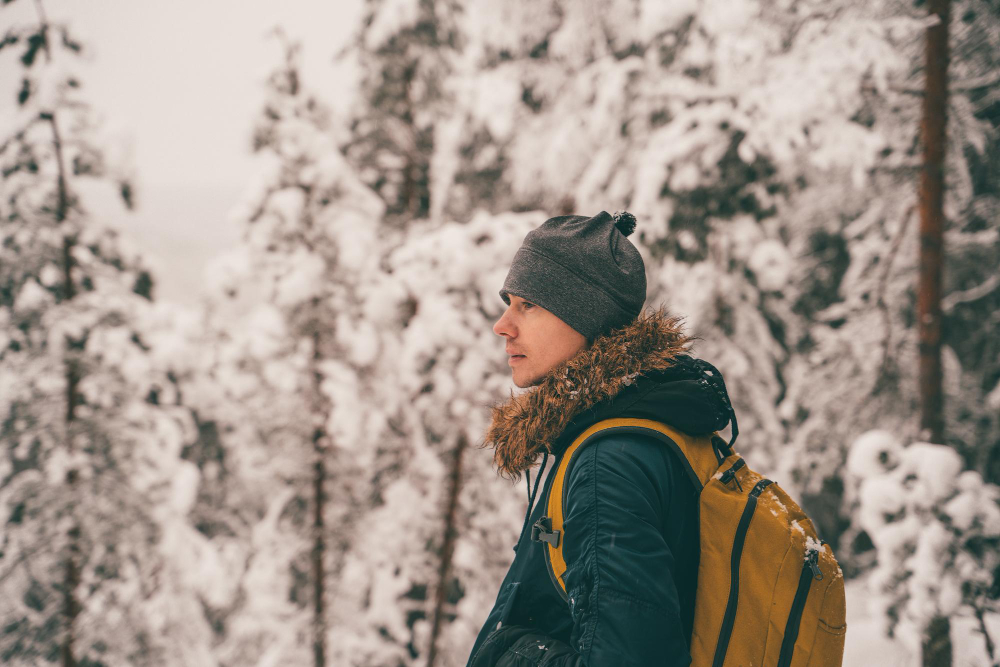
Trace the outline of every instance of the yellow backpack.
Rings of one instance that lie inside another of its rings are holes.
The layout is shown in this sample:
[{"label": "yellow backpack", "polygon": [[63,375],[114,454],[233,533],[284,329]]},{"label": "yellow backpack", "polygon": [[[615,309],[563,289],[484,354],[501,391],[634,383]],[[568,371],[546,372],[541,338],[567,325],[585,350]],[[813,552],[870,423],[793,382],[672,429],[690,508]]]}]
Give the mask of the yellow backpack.
[{"label": "yellow backpack", "polygon": [[776,484],[756,473],[717,436],[690,437],[656,420],[617,418],[597,422],[577,437],[562,456],[549,493],[546,516],[533,526],[533,538],[547,543],[547,559],[552,577],[565,594],[565,562],[562,555],[564,482],[575,455],[590,442],[612,433],[641,433],[655,437],[680,454],[700,492],[700,557],[694,619],[690,648],[693,667],[839,667],[842,663],[846,628],[844,579],[830,547],[819,539],[813,525],[797,504]]}]

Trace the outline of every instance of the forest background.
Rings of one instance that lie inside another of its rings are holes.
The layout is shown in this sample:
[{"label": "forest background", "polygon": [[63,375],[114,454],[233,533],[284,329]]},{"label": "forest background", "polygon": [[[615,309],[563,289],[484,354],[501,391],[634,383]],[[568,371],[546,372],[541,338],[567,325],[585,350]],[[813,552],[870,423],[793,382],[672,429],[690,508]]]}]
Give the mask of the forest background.
[{"label": "forest background", "polygon": [[[184,76],[159,82],[148,109],[184,104],[184,121],[152,130],[136,156],[111,104],[87,84],[110,55],[77,24],[103,25],[86,3],[5,0],[0,10],[0,184],[0,662],[19,665],[462,665],[512,555],[526,494],[497,477],[481,444],[490,406],[512,391],[501,342],[490,330],[502,307],[497,291],[523,235],[552,214],[628,209],[640,220],[633,238],[647,265],[648,302],[684,316],[697,353],[724,372],[741,422],[738,450],[802,502],[844,567],[850,608],[847,664],[997,664],[1000,633],[1000,213],[1000,8],[987,0],[954,1],[943,23],[923,1],[785,0],[582,1],[372,0],[333,10],[290,9],[288,26],[266,38],[253,22],[282,12],[252,3],[218,3],[197,19],[147,20],[134,2],[103,30],[154,35],[118,57],[152,72],[183,68]],[[926,160],[919,123],[927,93],[924,45],[936,25],[950,36],[944,164],[941,429],[925,428],[920,382],[918,184]],[[206,172],[205,163],[245,178],[238,201],[206,174],[203,191],[162,196],[184,220],[147,212],[145,196],[173,174]],[[255,106],[242,108],[215,92],[270,59]],[[202,63],[184,54],[202,47],[183,40],[183,23],[198,24],[214,46]],[[247,155],[225,162],[215,154],[244,126]],[[259,44],[251,63],[231,56],[247,43]],[[181,135],[197,136],[200,150],[179,150]],[[947,655],[925,649],[952,638]]]}]

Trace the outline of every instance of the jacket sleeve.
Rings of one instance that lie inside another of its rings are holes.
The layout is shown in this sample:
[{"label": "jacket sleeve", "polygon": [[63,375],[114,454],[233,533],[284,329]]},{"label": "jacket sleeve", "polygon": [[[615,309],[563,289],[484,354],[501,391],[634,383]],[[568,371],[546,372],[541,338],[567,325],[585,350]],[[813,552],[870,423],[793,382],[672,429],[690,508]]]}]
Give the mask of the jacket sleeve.
[{"label": "jacket sleeve", "polygon": [[674,557],[663,536],[664,514],[670,510],[662,500],[670,497],[671,474],[660,443],[640,435],[617,434],[592,443],[580,452],[569,473],[564,511],[565,534],[563,552],[567,567],[564,577],[573,624],[570,647],[581,655],[580,665],[599,665],[687,667],[691,660],[680,614],[678,595],[673,576]]}]

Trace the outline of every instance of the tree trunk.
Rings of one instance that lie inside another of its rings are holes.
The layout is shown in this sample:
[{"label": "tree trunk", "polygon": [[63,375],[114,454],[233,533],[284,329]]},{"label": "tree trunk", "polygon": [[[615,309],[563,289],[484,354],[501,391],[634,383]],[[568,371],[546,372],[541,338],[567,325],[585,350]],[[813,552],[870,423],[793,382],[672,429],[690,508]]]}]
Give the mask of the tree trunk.
[{"label": "tree trunk", "polygon": [[[71,525],[67,535],[68,541],[64,565],[63,592],[63,610],[64,632],[60,651],[62,667],[76,667],[77,663],[73,650],[75,621],[81,608],[76,597],[76,590],[80,582],[80,527],[75,517],[75,498],[79,471],[73,466],[67,472],[65,480],[69,490]],[[62,224],[68,219],[70,205],[70,198],[63,153],[63,143],[54,109],[42,115],[42,119],[48,122],[51,132],[57,171],[56,175],[57,197],[54,215],[56,223]],[[77,388],[81,378],[79,364],[71,357],[70,344],[77,341],[66,340],[67,352],[64,361],[66,386],[65,447],[71,455],[74,450],[79,396]],[[76,241],[74,234],[64,232],[62,248],[63,279],[61,301],[70,301],[76,294],[72,273],[74,263],[72,254]],[[48,40],[47,20],[40,0],[36,4]],[[47,60],[52,61],[47,41],[44,47]]]},{"label": "tree trunk", "polygon": [[327,627],[325,613],[325,553],[326,549],[325,534],[325,507],[327,500],[325,489],[327,471],[325,459],[330,441],[326,431],[326,416],[328,412],[325,407],[321,389],[322,375],[316,367],[322,359],[319,325],[315,325],[312,335],[312,408],[314,423],[312,439],[314,458],[314,471],[313,484],[314,488],[313,545],[311,555],[313,575],[313,650],[315,667],[326,667],[326,639]]},{"label": "tree trunk", "polygon": [[[924,151],[924,164],[920,175],[919,198],[921,216],[918,301],[919,365],[921,412],[921,427],[929,441],[940,444],[944,442],[944,431],[941,350],[942,309],[941,302],[944,250],[943,245],[944,216],[943,211],[949,50],[948,35],[950,12],[949,0],[930,0],[929,11],[940,20],[927,30],[925,80],[921,128]],[[922,663],[924,667],[949,667],[952,663],[949,618],[935,616],[925,630],[922,649]]]},{"label": "tree trunk", "polygon": [[447,602],[452,557],[457,535],[456,523],[461,485],[461,469],[464,451],[468,443],[464,434],[459,436],[454,449],[452,467],[445,511],[440,565],[438,574],[439,578],[434,603],[433,618],[428,650],[427,667],[433,667],[437,653],[437,641],[443,622],[444,608]]},{"label": "tree trunk", "polygon": [[325,639],[326,631],[324,599],[325,595],[325,577],[324,562],[325,544],[324,531],[325,527],[324,512],[325,496],[324,491],[326,472],[322,449],[317,448],[314,475],[314,511],[313,532],[314,542],[312,554],[314,596],[314,667],[325,667]]},{"label": "tree trunk", "polygon": [[931,0],[930,11],[940,19],[938,24],[929,28],[927,34],[925,84],[921,130],[924,147],[924,164],[920,175],[919,198],[921,214],[918,304],[918,320],[920,363],[921,428],[927,431],[930,442],[943,443],[944,437],[941,354],[941,304],[943,257],[943,212],[946,129],[949,0]]},{"label": "tree trunk", "polygon": [[[64,564],[63,601],[64,633],[60,650],[62,667],[76,667],[77,663],[73,650],[75,621],[81,608],[75,594],[80,582],[80,527],[75,517],[74,506],[79,472],[74,466],[67,471],[65,479],[70,495],[72,523],[67,535],[68,541]],[[65,365],[66,393],[66,446],[71,455],[75,445],[74,441],[76,432],[77,410],[79,395],[77,389],[80,378],[77,362],[68,358]],[[67,283],[72,284],[69,280],[69,264],[66,264]]]},{"label": "tree trunk", "polygon": [[922,649],[922,663],[924,667],[950,667],[952,663],[952,646],[950,638],[950,620],[945,617],[935,617],[930,623],[925,631]]}]

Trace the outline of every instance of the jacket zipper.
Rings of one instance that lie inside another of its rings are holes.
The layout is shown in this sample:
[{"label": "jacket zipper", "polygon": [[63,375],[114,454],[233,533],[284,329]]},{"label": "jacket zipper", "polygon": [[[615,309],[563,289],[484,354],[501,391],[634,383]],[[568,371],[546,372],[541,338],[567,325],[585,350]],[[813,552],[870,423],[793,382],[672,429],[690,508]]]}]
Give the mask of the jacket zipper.
[{"label": "jacket zipper", "polygon": [[738,603],[740,561],[747,533],[757,505],[758,498],[763,491],[773,481],[766,479],[762,479],[753,487],[748,496],[747,502],[740,519],[735,536],[731,559],[731,584],[729,597],[722,624],[712,667],[722,667],[731,637]]},{"label": "jacket zipper", "polygon": [[818,551],[814,549],[807,552],[800,577],[799,583],[793,601],[784,633],[780,652],[777,667],[789,667],[793,656],[794,648],[800,628],[802,614],[813,578],[820,580],[824,577],[818,566]]}]

